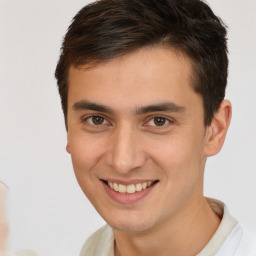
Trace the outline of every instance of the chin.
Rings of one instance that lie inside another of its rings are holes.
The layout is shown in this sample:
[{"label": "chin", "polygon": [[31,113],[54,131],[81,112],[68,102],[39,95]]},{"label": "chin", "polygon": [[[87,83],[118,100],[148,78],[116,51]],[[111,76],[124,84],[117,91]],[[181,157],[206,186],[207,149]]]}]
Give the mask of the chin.
[{"label": "chin", "polygon": [[113,224],[113,225],[110,222],[109,225],[115,230],[126,232],[142,232],[147,230],[151,228],[150,227],[146,225],[142,225],[126,224],[128,223],[124,224]]},{"label": "chin", "polygon": [[108,224],[114,229],[119,231],[132,232],[142,232],[147,230],[153,227],[154,225],[152,221],[149,221],[142,217],[137,217],[133,218],[133,216],[122,216],[120,219],[120,215],[118,218],[108,219],[110,218],[105,219]]}]

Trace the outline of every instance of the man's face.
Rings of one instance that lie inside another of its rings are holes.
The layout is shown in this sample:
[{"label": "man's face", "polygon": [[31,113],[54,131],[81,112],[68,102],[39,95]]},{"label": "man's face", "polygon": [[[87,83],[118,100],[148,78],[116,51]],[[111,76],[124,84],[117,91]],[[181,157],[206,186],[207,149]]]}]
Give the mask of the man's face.
[{"label": "man's face", "polygon": [[67,151],[71,154],[75,175],[83,191],[99,213],[111,226],[119,230],[136,231],[143,231],[185,216],[195,209],[203,194],[203,173],[205,162],[204,150],[206,143],[206,135],[208,130],[204,127],[203,116],[203,105],[201,96],[194,92],[191,85],[191,65],[189,59],[171,49],[156,47],[142,49],[128,55],[123,56],[89,69],[85,66],[77,68],[71,67],[69,74],[68,109],[68,138]]}]

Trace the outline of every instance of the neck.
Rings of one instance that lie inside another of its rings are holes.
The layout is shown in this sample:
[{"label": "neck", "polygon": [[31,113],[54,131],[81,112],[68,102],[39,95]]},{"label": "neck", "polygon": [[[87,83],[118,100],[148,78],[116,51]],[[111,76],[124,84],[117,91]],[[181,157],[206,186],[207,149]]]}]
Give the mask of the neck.
[{"label": "neck", "polygon": [[220,223],[220,219],[212,210],[203,196],[200,200],[198,200],[184,208],[177,216],[172,216],[172,218],[155,226],[149,230],[141,232],[127,232],[114,230],[115,242],[115,256],[133,256],[138,255],[142,256],[146,255],[149,256],[153,255],[164,256],[168,255],[183,256],[192,256],[199,253],[209,241],[217,229]]}]

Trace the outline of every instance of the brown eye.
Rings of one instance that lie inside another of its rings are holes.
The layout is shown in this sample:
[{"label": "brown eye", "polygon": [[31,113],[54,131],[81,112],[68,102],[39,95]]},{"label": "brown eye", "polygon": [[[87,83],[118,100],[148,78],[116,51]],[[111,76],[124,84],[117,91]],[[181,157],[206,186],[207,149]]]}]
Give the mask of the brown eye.
[{"label": "brown eye", "polygon": [[93,116],[92,119],[93,124],[98,125],[99,125],[103,124],[104,120],[104,118],[100,116]]},{"label": "brown eye", "polygon": [[167,118],[161,117],[155,117],[153,120],[155,125],[157,126],[161,126],[165,125],[167,120],[165,119]]},{"label": "brown eye", "polygon": [[107,123],[104,117],[100,116],[91,116],[87,118],[86,119],[86,120],[89,124],[99,126],[99,125],[103,125]]}]

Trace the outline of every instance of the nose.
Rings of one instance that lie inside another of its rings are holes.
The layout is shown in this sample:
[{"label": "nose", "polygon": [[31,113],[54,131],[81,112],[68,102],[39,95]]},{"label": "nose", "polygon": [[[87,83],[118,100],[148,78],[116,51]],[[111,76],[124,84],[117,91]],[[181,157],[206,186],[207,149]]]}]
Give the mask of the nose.
[{"label": "nose", "polygon": [[146,160],[146,154],[143,150],[142,142],[139,136],[135,130],[127,125],[123,125],[114,131],[109,142],[109,149],[107,153],[107,157],[108,165],[112,167],[117,172],[125,174],[131,171],[142,167]]}]

